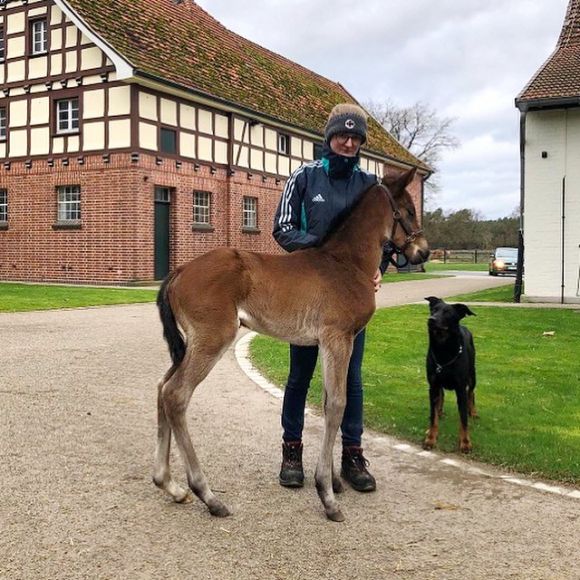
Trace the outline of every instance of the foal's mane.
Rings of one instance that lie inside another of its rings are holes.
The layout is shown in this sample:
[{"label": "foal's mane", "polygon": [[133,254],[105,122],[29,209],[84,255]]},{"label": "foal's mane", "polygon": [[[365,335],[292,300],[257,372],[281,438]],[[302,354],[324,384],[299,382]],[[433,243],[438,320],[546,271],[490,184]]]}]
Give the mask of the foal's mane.
[{"label": "foal's mane", "polygon": [[375,188],[381,186],[378,182],[371,185],[359,195],[353,204],[342,211],[335,217],[331,224],[327,233],[317,245],[319,246],[323,246],[332,238],[339,234],[346,226],[350,221],[351,215],[354,219],[356,211],[358,214],[358,209],[362,204],[362,203],[368,196],[369,192]]}]

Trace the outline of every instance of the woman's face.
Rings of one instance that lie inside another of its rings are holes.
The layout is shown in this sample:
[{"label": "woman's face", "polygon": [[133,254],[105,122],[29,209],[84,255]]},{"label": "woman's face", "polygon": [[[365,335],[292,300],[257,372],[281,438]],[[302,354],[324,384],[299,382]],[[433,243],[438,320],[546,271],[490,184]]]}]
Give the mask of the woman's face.
[{"label": "woman's face", "polygon": [[361,136],[350,133],[338,133],[333,136],[330,141],[330,147],[334,153],[347,157],[352,157],[356,156],[362,143]]}]

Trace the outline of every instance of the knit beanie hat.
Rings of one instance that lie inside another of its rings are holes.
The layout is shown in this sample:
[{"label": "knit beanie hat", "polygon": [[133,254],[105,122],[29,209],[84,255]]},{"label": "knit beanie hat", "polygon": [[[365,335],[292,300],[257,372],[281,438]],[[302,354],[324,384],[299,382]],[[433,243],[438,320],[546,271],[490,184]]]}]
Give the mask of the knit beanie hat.
[{"label": "knit beanie hat", "polygon": [[339,133],[351,133],[360,136],[363,144],[366,140],[367,132],[367,115],[365,111],[357,105],[349,103],[337,104],[330,113],[325,129],[325,140],[329,143],[332,137]]}]

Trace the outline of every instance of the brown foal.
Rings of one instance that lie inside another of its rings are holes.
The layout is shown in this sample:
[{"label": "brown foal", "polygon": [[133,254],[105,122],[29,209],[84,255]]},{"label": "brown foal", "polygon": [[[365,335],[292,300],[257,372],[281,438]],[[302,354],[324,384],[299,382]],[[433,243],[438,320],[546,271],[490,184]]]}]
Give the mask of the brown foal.
[{"label": "brown foal", "polygon": [[240,326],[298,345],[319,345],[323,370],[325,394],[325,433],[315,475],[316,488],[329,520],[343,521],[344,517],[334,496],[333,487],[340,489],[340,482],[333,468],[333,446],[346,404],[346,378],[354,337],[369,321],[375,310],[375,292],[373,279],[381,259],[383,244],[388,240],[414,264],[424,262],[429,254],[428,246],[419,227],[413,202],[406,189],[415,174],[414,170],[395,178],[385,178],[382,185],[376,184],[362,194],[350,213],[342,219],[320,246],[282,255],[268,255],[227,248],[213,250],[176,269],[163,283],[157,301],[173,364],[158,385],[158,439],[154,472],[154,483],[170,494],[176,502],[190,501],[191,494],[176,483],[170,474],[169,459],[172,432],[185,465],[189,487],[208,507],[211,514],[224,517],[230,514],[229,510],[211,491],[199,463],[186,425],[186,410],[196,387],[208,374],[234,340]]}]

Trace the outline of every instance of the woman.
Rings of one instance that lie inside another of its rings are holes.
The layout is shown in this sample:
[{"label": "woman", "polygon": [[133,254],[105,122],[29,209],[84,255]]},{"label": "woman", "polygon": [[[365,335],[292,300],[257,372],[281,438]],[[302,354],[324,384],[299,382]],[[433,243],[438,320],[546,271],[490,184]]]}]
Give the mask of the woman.
[{"label": "woman", "polygon": [[[359,106],[347,103],[335,106],[330,113],[325,129],[325,140],[322,159],[303,165],[292,174],[287,182],[275,217],[273,235],[277,242],[288,252],[315,246],[324,239],[337,216],[350,208],[361,193],[377,182],[377,177],[361,170],[359,163],[359,150],[366,140],[367,130],[366,113]],[[283,441],[283,459],[279,478],[281,486],[302,488],[304,480],[302,461],[302,436],[306,398],[318,356],[318,347],[290,345],[290,370],[284,397],[282,413]],[[355,338],[347,376],[347,402],[341,427],[343,448],[341,475],[355,490],[366,492],[376,490],[376,479],[369,473],[361,444],[363,428],[363,398],[361,369],[364,349],[365,333],[364,328]],[[373,281],[377,291],[389,257],[385,255]]]}]

